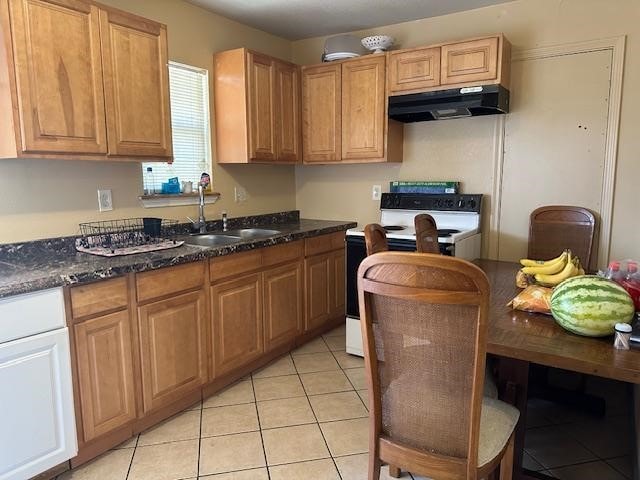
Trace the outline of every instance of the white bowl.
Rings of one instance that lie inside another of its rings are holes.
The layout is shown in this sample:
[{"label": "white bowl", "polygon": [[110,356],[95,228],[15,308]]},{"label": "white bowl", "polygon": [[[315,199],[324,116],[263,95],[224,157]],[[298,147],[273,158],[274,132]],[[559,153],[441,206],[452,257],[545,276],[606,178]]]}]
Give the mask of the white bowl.
[{"label": "white bowl", "polygon": [[373,51],[373,53],[381,53],[393,45],[394,41],[393,37],[388,36],[384,35],[367,36],[361,40],[362,45],[366,48]]}]

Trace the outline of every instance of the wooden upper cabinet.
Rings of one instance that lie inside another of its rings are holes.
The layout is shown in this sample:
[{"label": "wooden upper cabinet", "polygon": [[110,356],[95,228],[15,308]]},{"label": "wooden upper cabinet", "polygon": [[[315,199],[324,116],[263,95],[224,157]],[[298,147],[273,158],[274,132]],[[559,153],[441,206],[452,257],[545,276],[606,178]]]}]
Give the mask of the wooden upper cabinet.
[{"label": "wooden upper cabinet", "polygon": [[340,162],[342,150],[341,142],[342,108],[342,71],[341,64],[337,63],[302,68],[302,98],[303,122],[302,126],[303,140],[303,159],[305,163],[319,163]]},{"label": "wooden upper cabinet", "polygon": [[178,400],[188,393],[196,389],[207,380],[207,342],[206,338],[207,306],[204,290],[198,290],[144,305],[138,307],[138,330],[139,334],[144,412],[149,412]]},{"label": "wooden upper cabinet", "polygon": [[100,15],[107,123],[109,143],[109,154],[113,156],[127,156],[172,157],[167,50],[167,34],[165,26],[116,12],[101,10]]},{"label": "wooden upper cabinet", "polygon": [[387,74],[389,94],[396,94],[440,85],[440,55],[441,51],[440,47],[434,47],[432,48],[422,48],[405,51],[391,51],[388,55],[388,67]]},{"label": "wooden upper cabinet", "polygon": [[442,85],[447,85],[474,82],[480,82],[498,79],[498,53],[500,37],[496,36],[464,42],[455,43],[442,46],[442,57],[441,80]]},{"label": "wooden upper cabinet", "polygon": [[132,353],[129,314],[128,310],[91,319],[73,326],[74,332],[83,438],[86,442],[126,424],[136,418],[134,378],[132,363]]},{"label": "wooden upper cabinet", "polygon": [[4,0],[0,5],[0,20],[5,34],[0,41],[0,115],[4,116],[0,122],[0,158],[61,158],[102,160],[115,156],[134,161],[139,157],[149,160],[167,161],[172,155],[170,118],[166,26],[86,0]]},{"label": "wooden upper cabinet", "polygon": [[249,141],[249,156],[251,160],[275,161],[277,157],[276,146],[276,125],[274,97],[275,89],[274,83],[275,79],[275,68],[273,60],[269,57],[252,52],[248,52],[247,58],[248,68],[248,93]]},{"label": "wooden upper cabinet", "polygon": [[216,141],[216,159],[218,163],[295,163],[299,161],[300,129],[299,114],[299,67],[263,54],[242,48],[218,53],[214,57],[214,90]]},{"label": "wooden upper cabinet", "polygon": [[298,163],[301,158],[301,135],[300,112],[300,72],[299,67],[287,63],[275,61],[275,88],[276,110],[276,145],[279,161],[290,163]]},{"label": "wooden upper cabinet", "polygon": [[[39,0],[9,0],[9,7],[17,92],[18,97],[17,108],[14,114],[15,132],[8,132],[2,126],[2,142],[15,143],[14,148],[1,148],[9,155],[18,156],[22,153],[43,153],[47,152],[68,153],[103,154],[107,152],[107,142],[100,48],[99,11],[97,7],[77,0],[59,0],[55,2]],[[9,113],[12,108],[4,103],[5,112]],[[7,59],[0,55],[5,69]]]},{"label": "wooden upper cabinet", "polygon": [[342,159],[382,159],[384,155],[386,116],[385,73],[386,57],[382,55],[372,55],[364,58],[342,64],[342,126],[341,131]]}]

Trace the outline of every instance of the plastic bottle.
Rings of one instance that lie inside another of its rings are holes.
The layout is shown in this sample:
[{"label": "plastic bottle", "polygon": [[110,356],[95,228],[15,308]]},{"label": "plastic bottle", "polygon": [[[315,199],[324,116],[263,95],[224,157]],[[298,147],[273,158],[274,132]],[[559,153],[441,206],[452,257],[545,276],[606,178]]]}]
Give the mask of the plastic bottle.
[{"label": "plastic bottle", "polygon": [[636,311],[640,311],[640,277],[638,273],[638,267],[637,262],[633,261],[628,261],[627,266],[627,272],[625,277],[621,280],[619,282],[624,289],[629,293],[633,300],[635,305]]},{"label": "plastic bottle", "polygon": [[146,188],[144,190],[146,195],[155,195],[155,180],[152,167],[147,167],[144,178],[144,183]]},{"label": "plastic bottle", "polygon": [[623,276],[620,270],[620,262],[616,261],[611,261],[606,273],[605,278],[618,282],[622,280]]}]

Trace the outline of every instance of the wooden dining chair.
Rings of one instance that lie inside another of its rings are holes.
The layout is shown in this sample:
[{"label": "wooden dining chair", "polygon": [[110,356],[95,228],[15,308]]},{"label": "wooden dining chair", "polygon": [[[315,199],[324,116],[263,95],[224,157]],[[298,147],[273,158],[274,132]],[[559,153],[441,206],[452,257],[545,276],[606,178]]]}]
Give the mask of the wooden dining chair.
[{"label": "wooden dining chair", "polygon": [[528,251],[528,258],[546,260],[554,258],[561,254],[564,249],[571,249],[574,255],[579,257],[585,270],[595,270],[597,259],[596,237],[597,233],[597,221],[595,215],[586,208],[574,206],[543,206],[533,211],[530,216]]},{"label": "wooden dining chair", "polygon": [[438,242],[438,236],[436,223],[433,217],[428,214],[419,214],[414,217],[414,222],[416,238],[416,251],[422,253],[426,253],[441,254]]},{"label": "wooden dining chair", "polygon": [[379,480],[381,462],[389,463],[391,476],[399,476],[400,469],[428,477],[451,480],[474,480],[485,478],[499,466],[501,480],[511,480],[513,464],[514,431],[519,415],[518,410],[504,402],[482,397],[489,302],[489,285],[486,275],[476,266],[466,261],[452,257],[400,252],[385,252],[365,258],[358,269],[358,287],[367,383],[369,390],[369,480]]},{"label": "wooden dining chair", "polygon": [[386,236],[386,232],[382,226],[374,223],[366,225],[364,229],[366,249],[368,256],[378,252],[388,251],[388,244]]}]

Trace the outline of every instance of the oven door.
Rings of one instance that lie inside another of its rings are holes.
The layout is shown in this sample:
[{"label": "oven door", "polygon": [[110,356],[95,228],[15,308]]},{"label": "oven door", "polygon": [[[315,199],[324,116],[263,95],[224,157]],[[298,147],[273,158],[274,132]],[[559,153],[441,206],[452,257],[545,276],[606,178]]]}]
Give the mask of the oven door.
[{"label": "oven door", "polygon": [[[361,262],[366,256],[366,248],[364,236],[358,236],[348,235],[346,238],[346,310],[347,316],[354,318],[359,318],[358,294],[357,289],[357,273]],[[415,240],[409,240],[388,238],[387,240],[390,251],[400,251],[415,252]]]}]

